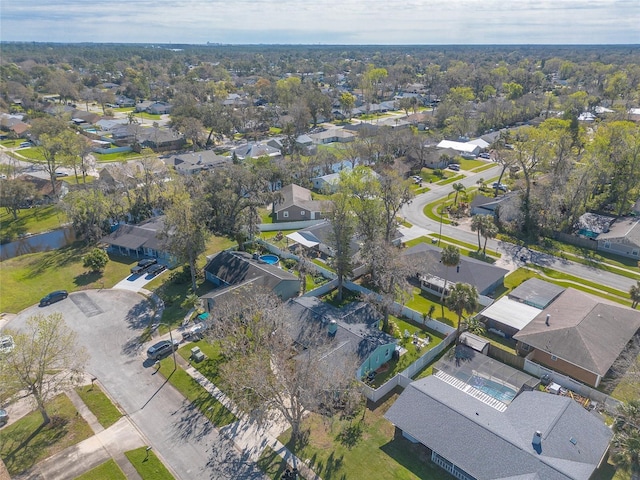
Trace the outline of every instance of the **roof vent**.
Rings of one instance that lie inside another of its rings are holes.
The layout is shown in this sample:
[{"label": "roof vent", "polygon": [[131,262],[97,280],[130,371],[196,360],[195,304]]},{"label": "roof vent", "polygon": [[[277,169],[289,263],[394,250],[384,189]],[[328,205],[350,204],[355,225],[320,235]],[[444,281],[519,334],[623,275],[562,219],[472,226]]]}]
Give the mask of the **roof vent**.
[{"label": "roof vent", "polygon": [[546,317],[545,323],[548,327],[550,324],[550,314],[547,314]]},{"label": "roof vent", "polygon": [[534,433],[532,441],[532,445],[534,450],[539,454],[541,454],[542,450],[541,441],[541,433],[539,430]]},{"label": "roof vent", "polygon": [[336,320],[331,320],[329,323],[328,328],[328,332],[329,336],[335,336],[337,331],[338,327]]}]

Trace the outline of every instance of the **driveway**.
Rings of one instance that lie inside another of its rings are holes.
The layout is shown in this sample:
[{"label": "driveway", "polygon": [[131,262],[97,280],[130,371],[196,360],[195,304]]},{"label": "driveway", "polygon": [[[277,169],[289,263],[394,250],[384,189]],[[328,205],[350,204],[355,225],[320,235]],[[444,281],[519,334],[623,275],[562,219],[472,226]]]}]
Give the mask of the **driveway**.
[{"label": "driveway", "polygon": [[88,349],[90,358],[87,368],[88,372],[97,378],[140,430],[154,450],[175,474],[176,478],[185,480],[194,478],[213,479],[260,479],[265,478],[254,464],[238,453],[231,441],[220,435],[205,418],[159,375],[155,375],[150,362],[146,362],[145,347],[139,343],[139,335],[150,322],[153,315],[152,305],[140,295],[131,291],[119,290],[93,290],[71,293],[67,299],[43,308],[35,306],[24,310],[8,323],[11,328],[22,328],[28,316],[61,312],[68,325],[77,332],[79,343]]}]

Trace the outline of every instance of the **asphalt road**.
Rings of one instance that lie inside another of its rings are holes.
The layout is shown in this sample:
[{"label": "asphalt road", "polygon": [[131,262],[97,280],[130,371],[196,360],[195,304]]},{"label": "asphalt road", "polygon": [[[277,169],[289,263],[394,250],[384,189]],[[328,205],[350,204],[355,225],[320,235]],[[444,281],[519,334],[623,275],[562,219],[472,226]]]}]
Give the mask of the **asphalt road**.
[{"label": "asphalt road", "polygon": [[77,332],[79,343],[87,348],[90,358],[87,368],[88,373],[96,377],[126,413],[145,437],[154,450],[180,479],[261,479],[265,478],[258,468],[239,453],[228,439],[219,435],[218,431],[160,375],[153,375],[155,369],[150,361],[146,361],[146,345],[140,345],[137,340],[143,328],[151,322],[153,312],[147,300],[135,292],[123,290],[88,290],[69,294],[67,299],[46,307],[33,306],[21,312],[8,324],[12,328],[20,329],[30,315],[61,312],[70,328]]},{"label": "asphalt road", "polygon": [[[525,263],[519,258],[523,257],[528,262],[543,266],[577,277],[582,278],[626,292],[637,282],[633,279],[612,273],[596,268],[527,249],[526,247],[496,240],[489,240],[487,244],[488,249],[500,252],[507,261],[517,266]],[[414,198],[412,202],[402,208],[401,215],[410,223],[435,233],[442,231],[442,235],[457,239],[472,244],[477,244],[477,234],[473,232],[435,221],[425,216],[423,212],[425,206],[453,192],[452,184],[440,186],[433,185],[431,190]],[[500,165],[480,173],[469,175],[461,181],[466,187],[475,186],[480,177],[486,180],[499,176],[501,169]]]}]

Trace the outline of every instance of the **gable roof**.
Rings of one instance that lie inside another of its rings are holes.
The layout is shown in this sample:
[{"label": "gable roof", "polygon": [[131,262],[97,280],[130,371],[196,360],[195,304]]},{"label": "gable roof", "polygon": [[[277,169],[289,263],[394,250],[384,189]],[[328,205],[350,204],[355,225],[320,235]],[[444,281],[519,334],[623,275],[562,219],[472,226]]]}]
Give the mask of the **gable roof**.
[{"label": "gable roof", "polygon": [[204,170],[223,166],[228,164],[232,161],[231,157],[218,155],[213,150],[206,150],[198,152],[192,152],[179,155],[175,155],[164,161],[168,164],[173,166],[177,170],[185,172]]},{"label": "gable roof", "polygon": [[609,231],[598,235],[598,240],[608,240],[612,241],[621,240],[640,246],[640,218],[634,217],[629,217],[627,218],[621,218],[616,220],[610,227]]},{"label": "gable roof", "polygon": [[[607,449],[612,433],[600,419],[588,412],[572,399],[536,391],[521,392],[502,413],[435,376],[431,375],[410,384],[386,413],[384,417],[405,432],[476,478],[501,479],[538,478],[548,480],[587,480],[596,468]],[[536,431],[542,432],[541,452],[536,452],[531,441]]]},{"label": "gable roof", "polygon": [[462,282],[470,284],[476,287],[479,293],[485,292],[508,273],[508,270],[471,258],[461,255],[460,260],[459,268],[452,267],[447,269],[440,261],[442,249],[435,246],[424,243],[420,243],[404,251],[402,255],[411,257],[415,256],[424,258],[425,255],[428,258],[429,272],[418,272],[418,273],[431,275],[442,279],[447,278],[448,282],[455,283]]},{"label": "gable roof", "polygon": [[[640,328],[640,312],[592,296],[569,287],[560,296],[541,312],[513,338],[540,350],[548,352],[571,363],[589,371],[604,376],[630,340]],[[549,326],[545,323],[549,314]]]},{"label": "gable roof", "polygon": [[279,268],[275,265],[265,263],[258,260],[254,260],[251,255],[245,252],[221,251],[209,260],[204,270],[210,273],[228,285],[237,285],[251,281],[256,281],[256,284],[263,286],[269,289],[274,289],[282,280],[298,280],[298,277],[287,271]]},{"label": "gable roof", "polygon": [[125,248],[136,250],[142,247],[149,248],[156,250],[164,250],[163,241],[158,237],[158,233],[164,228],[164,216],[152,218],[138,225],[121,225],[113,232],[101,240],[104,243]]},{"label": "gable roof", "polygon": [[323,202],[319,201],[314,201],[310,190],[295,184],[289,184],[281,189],[280,193],[282,197],[281,201],[277,202],[274,209],[276,213],[289,208],[294,205],[311,211],[318,212],[322,211]]}]

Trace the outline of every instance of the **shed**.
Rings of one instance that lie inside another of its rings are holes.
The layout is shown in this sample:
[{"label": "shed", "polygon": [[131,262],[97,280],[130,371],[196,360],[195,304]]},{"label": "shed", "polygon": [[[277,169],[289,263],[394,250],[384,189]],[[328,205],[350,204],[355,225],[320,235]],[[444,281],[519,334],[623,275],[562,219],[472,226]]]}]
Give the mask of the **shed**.
[{"label": "shed", "polygon": [[490,341],[486,339],[467,331],[468,332],[463,332],[460,336],[460,343],[467,346],[480,353],[487,355],[489,349]]}]

